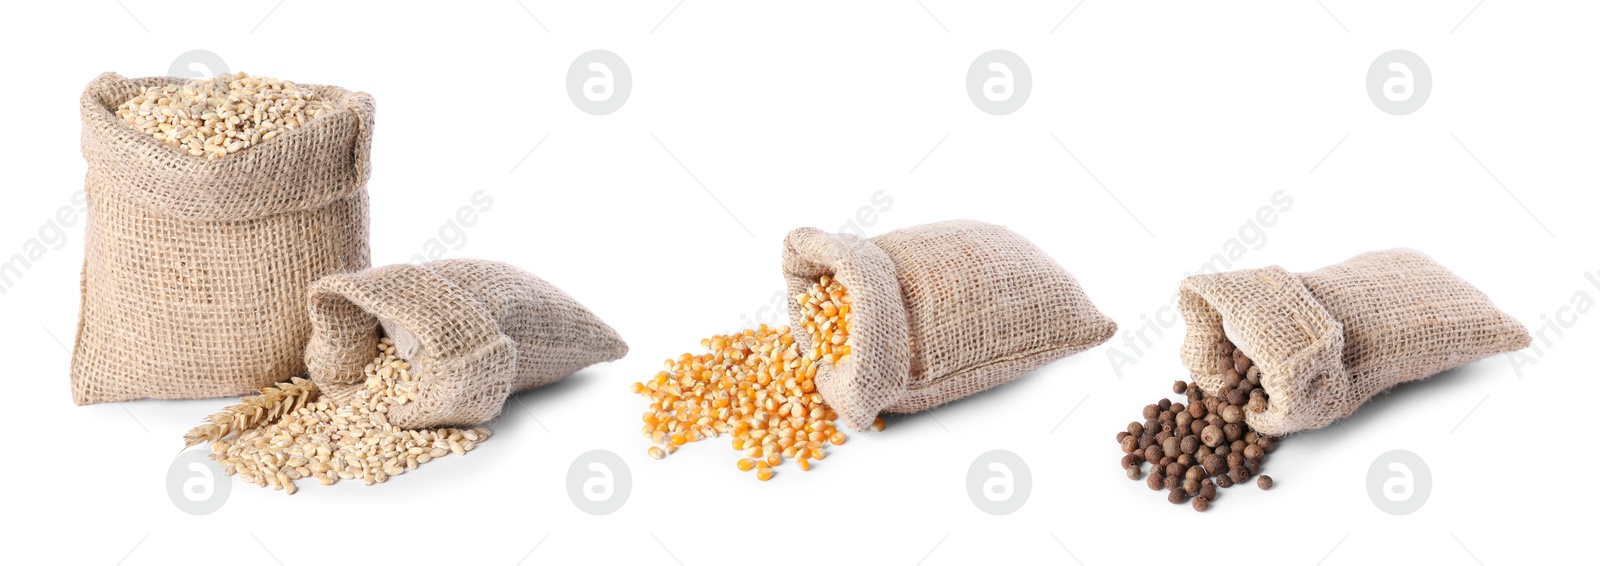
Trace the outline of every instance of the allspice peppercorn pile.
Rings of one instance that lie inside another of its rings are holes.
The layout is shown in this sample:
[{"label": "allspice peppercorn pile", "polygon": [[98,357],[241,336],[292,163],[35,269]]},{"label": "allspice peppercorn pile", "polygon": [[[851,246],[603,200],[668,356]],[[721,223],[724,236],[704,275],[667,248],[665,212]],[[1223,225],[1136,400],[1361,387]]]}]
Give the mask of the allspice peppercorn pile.
[{"label": "allspice peppercorn pile", "polygon": [[[1179,381],[1173,384],[1173,392],[1186,395],[1188,405],[1164,399],[1143,408],[1144,421],[1133,421],[1116,438],[1125,453],[1120,462],[1131,480],[1144,478],[1142,464],[1153,464],[1145,483],[1152,490],[1167,489],[1169,503],[1180,504],[1193,498],[1192,507],[1199,512],[1205,512],[1217,498],[1217,489],[1243,483],[1260,473],[1266,457],[1274,449],[1276,440],[1251,430],[1245,419],[1246,412],[1266,411],[1268,398],[1261,386],[1260,371],[1245,354],[1230,343],[1224,343],[1221,354],[1230,358],[1234,371],[1227,375],[1217,396],[1206,394],[1196,383]],[[1262,475],[1257,484],[1263,490],[1271,488],[1273,481]]]}]

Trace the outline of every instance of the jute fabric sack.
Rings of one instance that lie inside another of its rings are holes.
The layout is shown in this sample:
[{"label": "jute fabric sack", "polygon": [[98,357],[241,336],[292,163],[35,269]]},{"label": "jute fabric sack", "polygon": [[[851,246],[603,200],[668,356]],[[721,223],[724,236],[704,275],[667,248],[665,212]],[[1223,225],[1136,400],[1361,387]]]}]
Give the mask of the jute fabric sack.
[{"label": "jute fabric sack", "polygon": [[[816,381],[819,392],[847,425],[859,431],[869,426],[880,412],[907,413],[924,410],[1001,385],[1052,361],[1102,343],[1114,334],[1117,325],[1094,307],[1075,278],[1031,242],[1004,227],[968,220],[955,220],[902,229],[868,239],[805,228],[792,231],[785,240],[783,269],[790,298],[804,293],[824,274],[835,278],[849,291],[852,301],[851,352],[838,367],[819,360]],[[811,349],[811,336],[800,328],[794,335],[802,353]],[[801,306],[789,300],[790,320],[802,318]]]},{"label": "jute fabric sack", "polygon": [[304,372],[303,349],[311,329],[305,308],[305,290],[312,281],[332,273],[369,267],[367,179],[375,103],[370,95],[330,86],[305,85],[337,107],[300,128],[220,160],[194,156],[134,129],[115,114],[117,106],[137,95],[141,87],[184,82],[172,77],[129,79],[108,72],[89,84],[81,96],[82,153],[87,163],[85,189],[88,206],[79,322],[71,370],[73,400],[80,405],[147,398],[184,399],[242,396]]},{"label": "jute fabric sack", "polygon": [[1317,271],[1295,274],[1276,266],[1190,277],[1181,282],[1180,306],[1187,328],[1181,359],[1203,390],[1216,394],[1227,375],[1234,372],[1231,361],[1222,354],[1223,343],[1231,339],[1261,370],[1261,384],[1270,399],[1266,412],[1245,412],[1249,426],[1273,437],[1322,427],[1349,415],[1374,396],[1398,384],[1420,379],[1482,358],[1527,347],[1531,338],[1522,324],[1496,308],[1486,295],[1424,254],[1407,248],[1366,253]]},{"label": "jute fabric sack", "polygon": [[305,356],[311,379],[335,400],[349,401],[365,386],[364,367],[373,361],[380,336],[387,334],[395,343],[398,356],[407,360],[421,380],[418,401],[388,406],[389,422],[405,428],[476,425],[499,415],[508,395],[552,383],[588,365],[622,358],[629,349],[616,332],[573,298],[538,277],[508,264],[484,260],[450,259],[417,265],[403,264],[378,267],[356,273],[331,275],[313,283],[309,293],[309,310],[313,331]]}]

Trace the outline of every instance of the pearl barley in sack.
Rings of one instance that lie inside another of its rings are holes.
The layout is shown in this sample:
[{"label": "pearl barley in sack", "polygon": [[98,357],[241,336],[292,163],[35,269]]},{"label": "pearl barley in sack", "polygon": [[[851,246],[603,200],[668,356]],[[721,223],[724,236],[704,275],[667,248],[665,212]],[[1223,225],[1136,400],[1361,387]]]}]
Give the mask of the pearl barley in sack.
[{"label": "pearl barley in sack", "polygon": [[129,79],[108,72],[88,84],[80,99],[87,213],[80,316],[71,369],[73,399],[78,405],[149,398],[192,399],[246,395],[304,372],[303,350],[311,330],[304,299],[307,285],[326,274],[363,269],[369,265],[367,181],[371,171],[369,154],[375,107],[371,95],[331,86],[297,85],[330,105],[314,119],[250,148],[213,160],[159,139],[119,118],[117,109],[147,89],[186,84],[186,79],[167,77]]},{"label": "pearl barley in sack", "polygon": [[629,348],[611,327],[560,289],[512,265],[486,260],[450,259],[416,265],[399,264],[325,277],[310,286],[309,304],[312,333],[305,357],[312,381],[330,397],[347,403],[366,387],[364,371],[383,335],[394,341],[396,356],[408,361],[417,380],[405,388],[404,399],[387,407],[388,422],[403,428],[476,425],[498,416],[508,395],[551,383],[589,365],[622,358]]},{"label": "pearl barley in sack", "polygon": [[1527,347],[1532,340],[1523,325],[1495,307],[1486,295],[1426,255],[1413,250],[1395,249],[1366,253],[1320,270],[1296,274],[1276,266],[1188,277],[1181,283],[1179,303],[1187,328],[1181,359],[1206,393],[1217,394],[1228,377],[1242,370],[1222,351],[1230,341],[1260,369],[1260,381],[1267,398],[1265,412],[1245,411],[1249,427],[1274,437],[1322,427],[1349,415],[1372,397],[1400,383],[1421,379],[1486,357]]},{"label": "pearl barley in sack", "polygon": [[[846,425],[860,431],[870,426],[880,412],[907,413],[924,410],[1001,385],[1052,361],[1103,343],[1115,333],[1116,324],[1093,306],[1076,279],[1031,242],[1004,227],[968,220],[955,220],[902,229],[868,239],[804,227],[790,232],[785,241],[783,269],[790,297],[804,297],[827,274],[850,293],[849,353],[835,364],[818,361],[817,388]],[[790,300],[791,321],[806,321],[804,304]],[[801,353],[812,350],[809,332],[794,332]]]}]

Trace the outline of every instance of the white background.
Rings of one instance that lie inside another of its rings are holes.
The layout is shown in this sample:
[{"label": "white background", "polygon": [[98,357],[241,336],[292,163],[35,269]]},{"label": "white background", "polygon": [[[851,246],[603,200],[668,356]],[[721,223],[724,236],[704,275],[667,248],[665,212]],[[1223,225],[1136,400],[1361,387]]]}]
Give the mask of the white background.
[{"label": "white background", "polygon": [[[0,163],[7,176],[0,260],[22,250],[82,185],[77,102],[82,86],[102,71],[159,76],[187,50],[213,50],[234,70],[369,91],[379,100],[372,197],[374,263],[406,262],[480,189],[495,200],[450,256],[509,260],[565,288],[619,330],[633,354],[512,400],[494,438],[466,458],[449,457],[377,487],[306,485],[295,497],[236,483],[221,510],[199,518],[181,512],[166,495],[166,476],[182,432],[228,400],[73,406],[67,380],[82,248],[82,219],[0,297],[0,339],[9,362],[4,422],[11,438],[0,474],[11,524],[0,541],[17,562],[306,564],[383,557],[487,564],[605,562],[702,565],[738,561],[959,564],[996,558],[1099,566],[1184,551],[1297,564],[1574,562],[1592,531],[1590,411],[1600,313],[1576,314],[1520,377],[1504,355],[1393,391],[1336,426],[1286,439],[1265,466],[1278,488],[1232,487],[1203,515],[1123,478],[1113,435],[1180,378],[1181,323],[1164,331],[1118,379],[1108,355],[1168,302],[1181,277],[1221,250],[1278,190],[1295,202],[1235,266],[1310,270],[1368,250],[1408,245],[1434,255],[1536,331],[1581,292],[1600,297],[1583,275],[1596,270],[1596,8],[1572,2],[1199,2],[1025,2],[981,7],[944,0],[821,3],[516,1],[369,3],[260,0],[220,3],[97,0],[0,6],[0,107],[6,108]],[[1049,366],[1004,388],[927,413],[892,419],[885,434],[857,435],[808,474],[788,465],[768,484],[737,471],[725,438],[690,446],[662,462],[647,460],[638,430],[644,402],[626,391],[661,363],[754,316],[780,287],[779,242],[795,226],[838,229],[879,190],[893,199],[867,233],[963,216],[1004,224],[1031,238],[1075,274],[1123,331],[1108,344]],[[579,112],[564,90],[568,64],[589,49],[610,49],[628,62],[635,88],[619,112],[599,117]],[[1389,49],[1413,50],[1431,67],[1434,92],[1417,113],[1397,117],[1379,111],[1364,92],[1368,65]],[[963,87],[968,65],[991,48],[1015,51],[1032,69],[1033,94],[1016,114],[980,113]],[[621,454],[633,474],[632,497],[611,516],[582,514],[566,496],[567,466],[593,448]],[[1031,498],[1010,516],[982,514],[966,496],[967,466],[992,448],[1020,454],[1034,475]],[[1392,448],[1417,452],[1432,469],[1432,497],[1413,515],[1385,515],[1367,497],[1367,467]]]}]

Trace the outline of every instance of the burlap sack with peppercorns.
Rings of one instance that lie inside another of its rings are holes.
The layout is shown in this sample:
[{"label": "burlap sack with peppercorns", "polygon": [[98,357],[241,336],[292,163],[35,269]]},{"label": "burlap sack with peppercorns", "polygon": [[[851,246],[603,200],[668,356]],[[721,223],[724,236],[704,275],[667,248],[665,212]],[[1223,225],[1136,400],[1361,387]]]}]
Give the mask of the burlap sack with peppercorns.
[{"label": "burlap sack with peppercorns", "polygon": [[72,400],[84,404],[146,399],[195,399],[246,395],[304,372],[303,349],[311,330],[305,309],[305,287],[321,276],[369,267],[367,180],[371,175],[370,152],[375,106],[371,95],[331,86],[306,85],[335,108],[294,130],[221,160],[194,156],[132,127],[114,112],[144,88],[186,82],[178,77],[127,78],[107,72],[90,83],[81,95],[81,150],[86,162],[85,191],[88,202],[79,322],[71,366]]},{"label": "burlap sack with peppercorns", "polygon": [[1401,383],[1421,379],[1489,356],[1528,347],[1531,338],[1522,324],[1496,308],[1486,295],[1424,254],[1407,248],[1366,253],[1317,271],[1295,274],[1276,266],[1190,277],[1180,284],[1180,308],[1187,326],[1181,359],[1205,392],[1215,394],[1234,367],[1223,351],[1224,341],[1231,341],[1261,369],[1261,383],[1269,399],[1266,412],[1246,412],[1247,423],[1260,433],[1277,436],[1323,427],[1349,415],[1375,395]]},{"label": "burlap sack with peppercorns", "polygon": [[[880,412],[910,413],[938,406],[1009,382],[1049,362],[1103,343],[1115,333],[1116,324],[1097,310],[1074,277],[1028,240],[1004,227],[968,220],[955,220],[897,230],[869,239],[805,227],[791,232],[784,241],[783,270],[790,298],[804,293],[825,274],[837,279],[850,293],[852,304],[851,352],[838,367],[826,361],[818,361],[817,388],[847,426],[861,431],[870,425]],[[810,334],[798,329],[793,334],[801,352],[811,350]],[[801,306],[792,299],[788,304],[791,321],[804,317]]]},{"label": "burlap sack with peppercorns", "polygon": [[312,380],[334,399],[348,402],[365,386],[364,367],[373,361],[381,334],[393,339],[399,357],[407,360],[420,380],[418,400],[388,407],[389,422],[405,428],[476,425],[498,416],[508,395],[555,382],[588,365],[622,358],[629,349],[615,331],[577,301],[544,280],[508,264],[483,260],[451,259],[417,265],[399,264],[325,277],[310,286],[308,307],[313,333],[304,358]]}]

